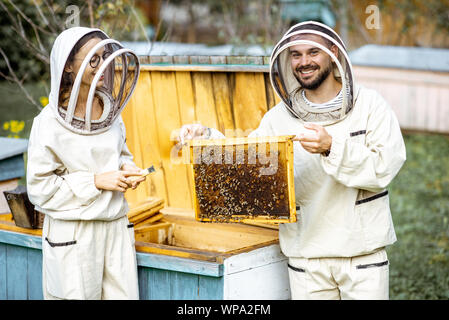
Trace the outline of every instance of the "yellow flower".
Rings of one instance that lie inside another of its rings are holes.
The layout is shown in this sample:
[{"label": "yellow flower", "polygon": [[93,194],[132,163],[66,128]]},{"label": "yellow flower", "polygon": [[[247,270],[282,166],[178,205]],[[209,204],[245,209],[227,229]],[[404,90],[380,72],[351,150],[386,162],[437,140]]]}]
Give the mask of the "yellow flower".
[{"label": "yellow flower", "polygon": [[40,100],[41,105],[44,107],[47,105],[48,105],[49,101],[48,97],[44,96],[41,96],[39,100]]},{"label": "yellow flower", "polygon": [[3,124],[3,128],[4,130],[8,130],[9,128],[9,122],[4,122]]},{"label": "yellow flower", "polygon": [[25,123],[24,121],[11,120],[10,123],[10,131],[13,133],[18,133],[24,129]]}]

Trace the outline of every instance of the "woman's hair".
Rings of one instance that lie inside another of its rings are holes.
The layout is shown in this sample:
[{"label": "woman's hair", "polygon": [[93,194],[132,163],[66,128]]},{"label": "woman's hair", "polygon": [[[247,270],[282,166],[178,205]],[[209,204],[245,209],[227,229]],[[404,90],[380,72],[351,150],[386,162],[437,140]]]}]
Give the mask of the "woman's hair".
[{"label": "woman's hair", "polygon": [[93,31],[83,36],[75,45],[72,49],[67,59],[61,80],[59,92],[58,105],[62,106],[64,102],[68,100],[70,96],[70,94],[75,78],[70,72],[66,72],[65,68],[74,62],[74,57],[83,46],[90,40],[96,38],[107,39],[106,35],[99,31]]}]

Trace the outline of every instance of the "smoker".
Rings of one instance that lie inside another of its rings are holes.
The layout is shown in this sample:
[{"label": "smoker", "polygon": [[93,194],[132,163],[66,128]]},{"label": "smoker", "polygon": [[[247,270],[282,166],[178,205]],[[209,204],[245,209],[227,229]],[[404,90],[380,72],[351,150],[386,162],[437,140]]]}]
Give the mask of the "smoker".
[{"label": "smoker", "polygon": [[18,227],[34,229],[42,229],[43,223],[44,215],[34,209],[34,205],[30,201],[27,194],[26,186],[20,185],[13,190],[3,191],[4,195],[6,199],[11,212],[15,223]]}]

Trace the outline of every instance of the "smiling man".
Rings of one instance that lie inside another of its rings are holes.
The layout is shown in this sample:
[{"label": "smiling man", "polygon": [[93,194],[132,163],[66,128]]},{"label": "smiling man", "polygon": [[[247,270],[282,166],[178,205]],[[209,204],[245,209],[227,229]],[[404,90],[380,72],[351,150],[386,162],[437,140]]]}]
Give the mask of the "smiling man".
[{"label": "smiling man", "polygon": [[[270,61],[270,77],[274,90],[282,100],[264,115],[259,126],[250,136],[267,136],[296,135],[294,146],[294,174],[296,203],[299,207],[297,223],[284,223],[279,226],[280,249],[288,258],[288,269],[292,299],[389,299],[389,264],[385,247],[394,243],[396,239],[390,211],[387,187],[399,171],[406,158],[404,142],[396,116],[386,101],[375,91],[355,84],[350,63],[345,46],[338,35],[331,28],[316,22],[309,21],[292,26],[274,48]],[[212,137],[217,139],[224,136],[216,130],[198,125],[185,125],[180,132],[180,140]]]}]

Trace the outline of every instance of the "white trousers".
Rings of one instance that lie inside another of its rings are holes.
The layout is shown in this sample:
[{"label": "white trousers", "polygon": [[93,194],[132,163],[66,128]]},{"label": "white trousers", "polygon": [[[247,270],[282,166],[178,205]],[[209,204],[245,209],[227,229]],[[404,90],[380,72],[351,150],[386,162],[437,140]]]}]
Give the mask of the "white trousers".
[{"label": "white trousers", "polygon": [[79,299],[83,300],[92,299],[139,299],[134,233],[133,225],[129,223],[127,216],[111,221],[70,221],[53,219],[46,215],[44,221],[42,238],[43,264],[43,291],[44,299]]},{"label": "white trousers", "polygon": [[389,300],[389,264],[385,248],[374,253],[360,256],[345,258],[315,258],[311,259],[301,258],[289,258],[288,268],[291,294],[293,300],[350,300],[356,299],[361,300]]}]

